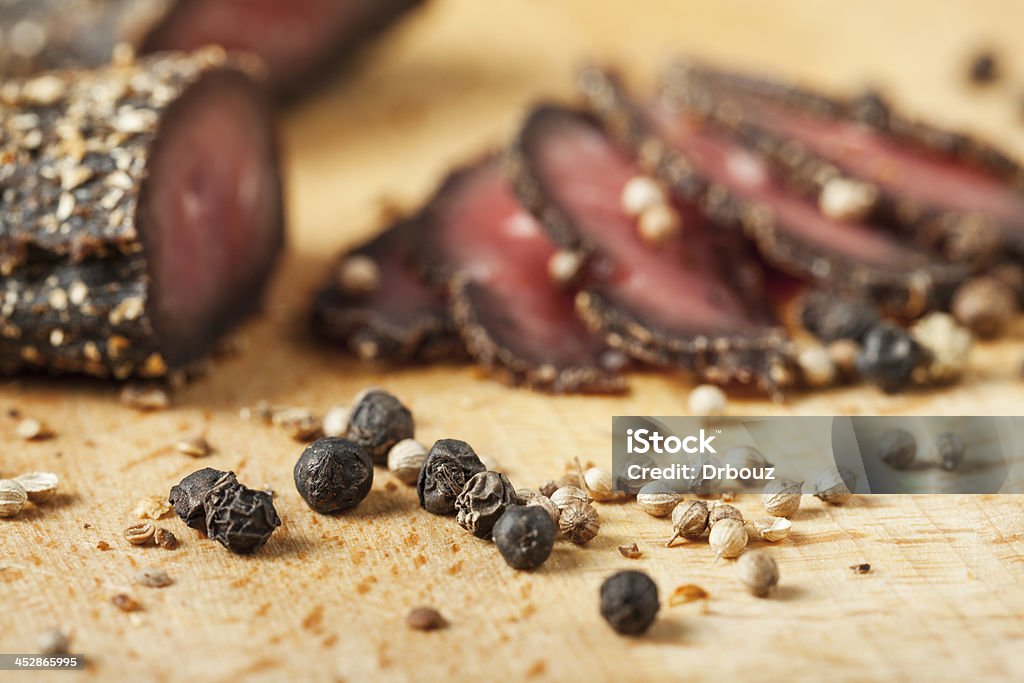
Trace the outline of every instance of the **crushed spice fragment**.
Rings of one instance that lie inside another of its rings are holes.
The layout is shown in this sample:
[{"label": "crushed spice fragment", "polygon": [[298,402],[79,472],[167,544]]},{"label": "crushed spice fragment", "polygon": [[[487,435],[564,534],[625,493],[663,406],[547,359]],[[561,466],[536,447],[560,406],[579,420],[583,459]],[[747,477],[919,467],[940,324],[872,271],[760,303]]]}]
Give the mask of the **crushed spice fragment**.
[{"label": "crushed spice fragment", "polygon": [[707,600],[710,598],[710,594],[705,590],[699,586],[692,584],[685,584],[677,587],[669,598],[668,603],[669,607],[674,607],[698,601]]},{"label": "crushed spice fragment", "polygon": [[154,534],[153,541],[157,546],[166,550],[173,550],[179,548],[179,542],[176,536],[169,530],[162,528],[158,528]]},{"label": "crushed spice fragment", "polygon": [[855,574],[866,574],[872,571],[872,567],[869,563],[860,563],[858,564],[854,564],[849,567]]},{"label": "crushed spice fragment", "polygon": [[319,417],[307,409],[298,407],[279,410],[274,412],[271,418],[271,423],[279,427],[291,438],[297,441],[304,442],[311,441],[319,437],[322,432],[322,425]]},{"label": "crushed spice fragment", "polygon": [[621,555],[629,559],[640,559],[643,555],[643,553],[635,542],[627,546],[619,546],[618,549]]},{"label": "crushed spice fragment", "polygon": [[407,614],[406,621],[409,628],[420,631],[432,631],[441,629],[447,626],[447,622],[443,616],[435,609],[430,607],[418,607],[413,609]]},{"label": "crushed spice fragment", "polygon": [[121,593],[114,595],[111,599],[111,603],[121,611],[130,613],[140,611],[142,608],[141,604],[129,595]]},{"label": "crushed spice fragment", "polygon": [[15,480],[21,484],[26,491],[29,501],[37,504],[45,502],[53,498],[57,494],[59,483],[59,477],[55,474],[48,472],[31,472],[15,477]]},{"label": "crushed spice fragment", "polygon": [[142,522],[128,527],[123,531],[123,535],[126,540],[133,545],[148,545],[153,538],[156,530],[154,525],[150,522]]},{"label": "crushed spice fragment", "polygon": [[159,520],[171,513],[172,509],[172,505],[165,497],[153,495],[145,497],[139,500],[133,510],[133,515],[140,519],[146,519]]},{"label": "crushed spice fragment", "polygon": [[200,434],[180,439],[175,445],[175,449],[180,453],[196,458],[207,457],[213,453],[213,449],[211,445],[205,437]]},{"label": "crushed spice fragment", "polygon": [[170,397],[164,389],[154,384],[129,383],[122,388],[119,399],[121,404],[132,409],[143,412],[153,412],[167,409],[170,405]]},{"label": "crushed spice fragment", "polygon": [[134,574],[133,580],[136,584],[147,587],[156,588],[162,588],[172,585],[174,582],[165,570],[158,568],[148,567],[140,570]]}]

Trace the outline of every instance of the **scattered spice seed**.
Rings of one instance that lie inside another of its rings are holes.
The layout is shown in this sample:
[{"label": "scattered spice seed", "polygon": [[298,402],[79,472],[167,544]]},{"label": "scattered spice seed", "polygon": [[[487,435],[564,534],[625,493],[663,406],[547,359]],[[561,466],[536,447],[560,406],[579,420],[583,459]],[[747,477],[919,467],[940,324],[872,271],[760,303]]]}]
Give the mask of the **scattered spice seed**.
[{"label": "scattered spice seed", "polygon": [[124,386],[120,393],[120,401],[122,405],[135,410],[146,412],[164,410],[170,406],[170,398],[165,390],[156,385],[131,383]]},{"label": "scattered spice seed", "polygon": [[140,499],[133,510],[133,514],[140,519],[146,519],[159,520],[172,512],[172,505],[168,500],[160,496],[149,496]]},{"label": "scattered spice seed", "polygon": [[239,484],[232,473],[222,477],[205,496],[203,503],[206,515],[206,531],[210,539],[215,540],[233,553],[248,554],[254,552],[264,545],[281,522],[274,506],[272,497],[265,492],[251,489]]},{"label": "scattered spice seed", "polygon": [[57,475],[49,472],[32,472],[14,477],[21,484],[27,493],[28,500],[36,504],[45,502],[51,499],[56,495],[59,484],[59,479]]},{"label": "scattered spice seed", "polygon": [[873,306],[863,301],[844,298],[819,290],[811,290],[801,299],[799,314],[800,323],[810,333],[824,342],[829,343],[839,340],[849,340],[858,341],[878,322],[879,317]]},{"label": "scattered spice seed", "polygon": [[485,471],[476,474],[467,481],[462,491],[456,499],[457,523],[475,536],[482,539],[491,539],[494,526],[509,505],[513,505],[516,499],[515,488],[504,474],[492,471]]},{"label": "scattered spice seed", "polygon": [[121,611],[130,613],[140,611],[142,606],[132,597],[126,594],[116,594],[111,599],[111,603]]},{"label": "scattered spice seed", "polygon": [[567,486],[562,486],[552,493],[550,497],[553,504],[561,510],[570,504],[575,502],[590,503],[591,499],[589,495],[584,491],[576,486],[569,485]]},{"label": "scattered spice seed", "polygon": [[973,340],[971,332],[957,323],[951,315],[941,312],[933,312],[922,318],[911,327],[911,334],[927,353],[928,359],[915,375],[915,380],[922,384],[943,384],[953,382],[962,375],[966,366]]},{"label": "scattered spice seed", "polygon": [[52,628],[41,633],[37,641],[37,647],[41,655],[48,656],[53,656],[67,654],[70,648],[71,639],[70,635],[65,629],[59,628]]},{"label": "scattered spice seed", "polygon": [[173,550],[179,548],[179,542],[176,536],[170,531],[166,529],[160,528],[156,530],[153,538],[156,545],[166,550]]},{"label": "scattered spice seed", "polygon": [[156,530],[154,525],[150,522],[142,522],[128,527],[123,531],[123,535],[126,540],[133,545],[147,545],[153,538]]},{"label": "scattered spice seed", "polygon": [[192,473],[183,478],[178,484],[171,488],[168,498],[175,512],[187,526],[202,532],[206,532],[206,512],[204,506],[205,497],[223,477],[230,477],[231,480],[236,481],[234,473],[220,471],[213,468],[203,468]]},{"label": "scattered spice seed", "polygon": [[779,580],[779,571],[776,561],[766,552],[762,550],[755,550],[744,554],[737,562],[736,567],[737,578],[749,591],[753,595],[757,597],[767,597],[777,587]]},{"label": "scattered spice seed", "polygon": [[20,513],[28,499],[27,493],[23,486],[17,481],[8,479],[0,479],[0,518],[10,518],[15,516]]},{"label": "scattered spice seed", "polygon": [[576,500],[563,507],[559,518],[559,528],[575,545],[584,545],[594,538],[598,534],[600,527],[600,517],[597,511],[590,503]]},{"label": "scattered spice seed", "polygon": [[347,406],[332,406],[325,414],[322,420],[322,430],[324,435],[328,437],[344,437],[348,429],[349,413]]},{"label": "scattered spice seed", "polygon": [[729,518],[720,521],[711,528],[709,536],[709,544],[718,558],[734,558],[740,555],[746,547],[748,542],[748,535],[742,522]]},{"label": "scattered spice seed", "polygon": [[637,559],[642,558],[643,552],[639,550],[637,543],[633,543],[628,546],[618,546],[619,553],[623,556],[629,559]]},{"label": "scattered spice seed", "polygon": [[913,436],[905,430],[899,429],[893,429],[885,433],[878,442],[877,450],[879,458],[884,462],[897,470],[905,470],[915,461],[917,450],[917,443]]},{"label": "scattered spice seed", "polygon": [[[540,485],[539,492],[546,497],[550,498],[559,487],[558,481],[553,480],[549,480]],[[1022,363],[1022,375],[1024,375],[1024,363]]]},{"label": "scattered spice seed", "polygon": [[351,410],[346,436],[364,448],[376,464],[385,464],[388,452],[398,441],[414,438],[414,422],[412,414],[395,396],[383,390],[371,389],[363,392],[354,400]]},{"label": "scattered spice seed", "polygon": [[792,528],[792,523],[789,519],[782,517],[772,517],[767,519],[756,520],[748,522],[748,526],[753,532],[756,537],[769,542],[778,542],[788,537]]},{"label": "scattered spice seed", "polygon": [[406,622],[409,628],[420,631],[434,631],[445,627],[448,623],[444,618],[436,609],[429,607],[418,607],[411,610],[406,617]]},{"label": "scattered spice seed", "polygon": [[771,515],[777,517],[789,517],[799,509],[801,502],[801,483],[783,479],[777,479],[768,483],[763,490],[762,501],[765,510]]},{"label": "scattered spice seed", "polygon": [[279,427],[291,438],[296,441],[305,442],[316,439],[323,432],[320,418],[305,408],[288,408],[274,412],[271,420],[272,424]]},{"label": "scattered spice seed", "polygon": [[102,540],[97,542],[96,548],[101,551],[108,551],[113,547],[105,541]]},{"label": "scattered spice seed", "polygon": [[648,483],[641,487],[636,496],[637,503],[641,510],[654,517],[664,517],[670,514],[682,499],[682,495],[673,489],[670,484],[660,480]]},{"label": "scattered spice seed", "polygon": [[709,511],[708,504],[700,499],[688,503],[680,502],[672,512],[672,519],[674,534],[665,546],[670,546],[680,537],[691,539],[699,538],[708,527],[709,519]]},{"label": "scattered spice seed", "polygon": [[698,601],[709,599],[710,595],[702,588],[693,584],[685,584],[677,587],[669,598],[668,603],[669,607],[674,607]]},{"label": "scattered spice seed", "polygon": [[583,473],[582,480],[587,492],[593,500],[600,502],[606,502],[615,500],[621,498],[613,489],[613,483],[611,475],[607,470],[596,467],[590,467]]},{"label": "scattered spice seed", "polygon": [[739,509],[729,504],[719,503],[709,509],[708,526],[713,527],[718,522],[727,519],[732,519],[744,523],[743,516]]},{"label": "scattered spice seed", "polygon": [[725,412],[728,404],[726,395],[719,387],[708,384],[696,386],[690,393],[688,399],[689,414],[699,416],[706,416],[719,415]]},{"label": "scattered spice seed", "polygon": [[197,435],[181,439],[174,445],[177,451],[188,456],[197,458],[206,457],[212,454],[213,449],[205,437],[201,435]]},{"label": "scattered spice seed", "polygon": [[997,336],[1003,332],[1016,313],[1018,306],[1017,294],[996,278],[988,276],[980,276],[968,280],[959,286],[953,296],[951,303],[951,310],[956,320],[982,338],[989,338]]},{"label": "scattered spice seed", "polygon": [[394,476],[407,485],[415,485],[418,479],[420,471],[426,459],[427,452],[425,447],[414,439],[402,439],[389,450],[387,458],[387,468]]},{"label": "scattered spice seed", "polygon": [[48,439],[54,437],[54,432],[43,422],[34,418],[26,418],[19,421],[15,429],[16,435],[20,438],[27,441],[36,441]]},{"label": "scattered spice seed", "polygon": [[848,501],[852,495],[852,491],[856,486],[857,475],[847,468],[833,467],[821,472],[814,485],[814,496],[826,503],[835,505],[842,504]]},{"label": "scattered spice seed", "polygon": [[354,507],[368,495],[372,487],[374,473],[371,458],[360,445],[346,439],[335,437],[325,437],[317,440],[305,449],[294,466],[293,477],[297,491],[310,508],[325,515]]},{"label": "scattered spice seed", "polygon": [[959,468],[964,458],[966,447],[962,439],[954,433],[946,432],[938,436],[936,442],[936,451],[939,464],[942,469],[949,471],[953,471]]},{"label": "scattered spice seed", "polygon": [[133,581],[138,584],[146,587],[159,588],[167,587],[173,583],[173,579],[169,576],[165,570],[156,568],[149,567],[138,571],[133,577]]},{"label": "scattered spice seed", "polygon": [[486,469],[471,446],[466,442],[454,439],[443,439],[434,443],[425,460],[417,482],[417,489],[420,505],[429,512],[441,515],[455,513],[455,501],[468,480],[474,475]]},{"label": "scattered spice seed", "polygon": [[548,497],[539,494],[527,502],[525,506],[532,507],[538,507],[544,510],[546,514],[550,517],[553,523],[557,526],[560,519],[561,511]]},{"label": "scattered spice seed", "polygon": [[600,589],[600,614],[618,634],[636,636],[645,633],[654,622],[660,607],[657,586],[647,574],[639,571],[629,570],[616,573],[603,582]]},{"label": "scattered spice seed", "polygon": [[977,53],[972,57],[970,61],[967,75],[970,82],[976,85],[982,85],[989,84],[997,80],[999,76],[999,67],[997,59],[993,52],[986,50]]},{"label": "scattered spice seed", "polygon": [[551,554],[557,532],[557,527],[548,514],[542,509],[536,506],[528,506],[510,505],[493,526],[493,540],[506,563],[516,569],[533,569],[542,565]]},{"label": "scattered spice seed", "polygon": [[270,425],[274,414],[278,411],[265,400],[261,400],[254,406],[247,406],[240,409],[239,414],[240,418],[244,420],[255,420],[263,422],[265,424]]},{"label": "scattered spice seed", "polygon": [[905,329],[888,323],[881,323],[872,328],[865,337],[863,345],[856,361],[857,370],[861,377],[876,384],[886,393],[895,393],[905,388],[910,382],[916,369],[922,361],[926,360],[922,347]]},{"label": "scattered spice seed", "polygon": [[865,563],[858,564],[854,564],[849,567],[852,571],[856,574],[862,575],[871,572],[872,568],[871,564]]}]

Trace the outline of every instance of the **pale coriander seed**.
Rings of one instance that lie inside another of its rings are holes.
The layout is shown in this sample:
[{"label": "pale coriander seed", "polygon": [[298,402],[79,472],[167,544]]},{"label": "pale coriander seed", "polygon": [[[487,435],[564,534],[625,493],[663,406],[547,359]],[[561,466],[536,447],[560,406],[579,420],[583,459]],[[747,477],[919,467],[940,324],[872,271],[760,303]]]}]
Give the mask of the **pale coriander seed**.
[{"label": "pale coriander seed", "polygon": [[674,490],[672,486],[662,481],[653,481],[641,487],[636,497],[637,503],[641,510],[654,517],[664,517],[672,513],[672,512],[682,499],[682,495]]},{"label": "pale coriander seed", "polygon": [[709,518],[709,511],[707,503],[701,499],[687,503],[682,501],[672,510],[672,519],[674,534],[665,546],[671,546],[674,541],[679,538],[696,539],[703,535],[708,526]]},{"label": "pale coriander seed", "polygon": [[344,406],[337,405],[330,408],[325,414],[322,420],[322,429],[324,436],[331,437],[343,437],[347,431],[349,419],[349,409]]},{"label": "pale coriander seed", "polygon": [[542,507],[556,525],[558,524],[561,514],[561,509],[556,506],[549,497],[538,494],[538,495],[530,499],[526,504],[526,506],[533,506]]},{"label": "pale coriander seed", "polygon": [[59,479],[57,475],[49,472],[32,472],[15,477],[15,480],[22,485],[26,492],[29,500],[34,503],[41,503],[51,499],[56,495],[59,484]]},{"label": "pale coriander seed", "polygon": [[746,547],[748,542],[748,535],[743,523],[731,518],[721,520],[711,528],[709,536],[709,545],[719,558],[734,558],[740,555]]},{"label": "pale coriander seed", "polygon": [[606,502],[618,499],[620,497],[613,489],[613,483],[611,475],[607,470],[596,467],[592,467],[584,471],[582,479],[587,492],[593,500],[600,502]]},{"label": "pale coriander seed", "polygon": [[16,516],[21,511],[28,499],[28,495],[22,484],[15,480],[5,479],[0,479],[0,518],[8,518]]},{"label": "pale coriander seed", "polygon": [[554,491],[550,497],[551,502],[562,511],[571,503],[578,502],[589,504],[591,500],[590,496],[583,490],[575,486],[563,486]]},{"label": "pale coriander seed", "polygon": [[801,502],[801,483],[783,479],[778,479],[770,482],[764,487],[762,498],[763,505],[766,511],[773,516],[780,517],[789,517],[799,509]]},{"label": "pale coriander seed", "polygon": [[727,519],[732,519],[738,521],[742,524],[744,520],[743,516],[739,509],[731,505],[723,503],[719,503],[710,508],[709,513],[708,525],[713,528],[717,522]]},{"label": "pale coriander seed", "polygon": [[414,439],[410,438],[399,441],[388,451],[387,462],[388,469],[394,476],[407,485],[415,485],[418,479],[420,471],[426,458],[427,452],[426,448]]},{"label": "pale coriander seed", "polygon": [[814,495],[825,503],[832,504],[842,504],[848,501],[852,495],[852,491],[856,486],[856,475],[847,468],[839,468],[833,467],[821,472],[814,485]]},{"label": "pale coriander seed", "polygon": [[767,597],[777,587],[779,580],[779,570],[776,562],[768,553],[762,550],[754,550],[743,555],[736,563],[736,574],[738,579],[749,591],[753,595],[757,597]]}]

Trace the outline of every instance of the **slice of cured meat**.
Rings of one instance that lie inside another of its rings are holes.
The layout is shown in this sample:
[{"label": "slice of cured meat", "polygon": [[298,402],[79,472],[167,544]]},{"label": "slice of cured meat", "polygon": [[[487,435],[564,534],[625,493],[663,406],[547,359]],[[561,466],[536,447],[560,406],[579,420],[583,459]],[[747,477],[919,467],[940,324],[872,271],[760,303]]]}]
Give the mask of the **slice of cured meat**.
[{"label": "slice of cured meat", "polygon": [[574,313],[572,294],[556,286],[548,274],[549,263],[557,251],[535,218],[519,204],[497,158],[490,158],[450,175],[422,215],[428,223],[420,232],[422,257],[432,281],[448,285],[454,318],[473,358],[509,382],[555,392],[618,392],[625,389],[624,380],[613,370],[613,355],[599,336],[592,335]]},{"label": "slice of cured meat", "polygon": [[702,118],[730,130],[734,137],[769,160],[801,190],[825,200],[831,184],[833,197],[842,180],[853,179],[863,184],[873,197],[871,216],[903,227],[924,244],[942,249],[951,258],[959,260],[984,260],[1003,244],[1024,255],[1024,169],[999,150],[972,138],[899,117],[876,93],[847,99],[833,98],[788,85],[724,71],[694,62],[679,62],[667,71],[662,83],[666,96],[677,105],[700,113]]},{"label": "slice of cured meat", "polygon": [[246,61],[226,58],[220,49],[187,55],[171,54],[93,71],[52,72],[4,84],[0,118],[0,289],[0,369],[9,372],[30,368],[124,378],[130,376],[158,377],[201,358],[218,337],[256,309],[283,240],[283,215],[275,133],[268,104]]},{"label": "slice of cured meat", "polygon": [[125,42],[140,51],[193,50],[216,44],[229,50],[255,53],[261,57],[269,70],[268,84],[276,93],[293,94],[318,73],[422,0],[10,0],[0,4],[0,25],[5,33],[0,43],[0,73],[22,75],[43,69],[101,65],[110,60],[116,45]]},{"label": "slice of cured meat", "polygon": [[635,161],[586,116],[565,108],[546,106],[534,110],[521,130],[515,151],[516,185],[523,203],[535,211],[559,245],[588,257],[587,276],[577,300],[578,310],[592,328],[606,335],[610,343],[647,362],[696,370],[702,377],[719,382],[756,382],[772,392],[792,381],[786,336],[773,322],[758,287],[748,279],[745,292],[736,287],[738,278],[748,266],[741,251],[726,248],[699,212],[686,201],[674,201],[672,207],[682,217],[680,231],[654,245],[641,238],[636,217],[628,215],[621,202],[625,185],[642,173]]},{"label": "slice of cured meat", "polygon": [[946,263],[908,244],[882,226],[866,221],[841,221],[823,214],[815,202],[790,191],[761,157],[748,149],[729,131],[709,124],[696,110],[675,108],[662,99],[640,109],[631,103],[615,78],[597,69],[587,69],[580,82],[595,112],[624,140],[636,149],[641,160],[660,174],[679,194],[699,202],[704,213],[716,224],[741,228],[767,263],[790,274],[831,289],[869,298],[892,315],[915,316],[948,298],[950,289],[964,278],[968,268]]},{"label": "slice of cured meat", "polygon": [[464,357],[464,349],[450,316],[446,299],[437,289],[427,285],[412,258],[412,246],[423,221],[416,217],[399,221],[370,241],[343,255],[334,268],[328,282],[315,299],[313,313],[314,327],[325,338],[341,343],[352,354],[364,360],[384,360],[398,362],[450,360]]}]

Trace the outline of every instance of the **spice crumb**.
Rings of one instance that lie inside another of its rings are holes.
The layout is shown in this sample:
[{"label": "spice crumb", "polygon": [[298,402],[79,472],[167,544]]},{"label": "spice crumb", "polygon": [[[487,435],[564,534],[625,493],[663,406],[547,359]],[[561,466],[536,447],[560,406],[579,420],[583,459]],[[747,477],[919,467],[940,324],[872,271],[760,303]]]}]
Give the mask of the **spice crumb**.
[{"label": "spice crumb", "polygon": [[197,458],[209,456],[213,452],[213,448],[209,443],[206,438],[201,435],[197,435],[180,439],[175,445],[176,450],[181,453],[189,456]]},{"label": "spice crumb", "polygon": [[166,391],[156,385],[136,384],[127,384],[120,393],[120,401],[122,405],[135,410],[146,412],[163,410],[169,407],[170,399]]},{"label": "spice crumb", "polygon": [[164,570],[150,567],[142,569],[135,574],[133,578],[134,582],[143,586],[155,588],[162,588],[172,584],[173,580]]},{"label": "spice crumb", "polygon": [[623,556],[630,559],[638,559],[643,556],[643,552],[639,550],[638,545],[634,543],[628,546],[620,546],[618,549]]},{"label": "spice crumb", "polygon": [[448,623],[444,618],[436,609],[429,607],[419,607],[411,610],[408,614],[406,620],[409,627],[414,630],[427,631],[437,630],[445,627]]},{"label": "spice crumb", "polygon": [[273,413],[271,420],[272,424],[281,427],[289,437],[297,441],[304,442],[313,440],[322,434],[322,426],[321,419],[305,408],[288,408]]},{"label": "spice crumb", "polygon": [[97,541],[96,548],[101,551],[107,551],[111,549],[111,545],[105,541]]},{"label": "spice crumb", "polygon": [[179,547],[179,542],[176,536],[170,531],[159,527],[156,531],[153,537],[154,542],[157,546],[167,550],[173,550]]},{"label": "spice crumb", "polygon": [[862,575],[871,572],[872,568],[870,564],[866,563],[862,563],[858,564],[854,564],[850,566],[850,569],[856,574]]},{"label": "spice crumb", "polygon": [[52,628],[40,634],[37,642],[37,646],[41,655],[52,656],[66,654],[70,647],[71,638],[68,632],[61,628]]},{"label": "spice crumb", "polygon": [[15,429],[16,435],[20,438],[27,441],[38,441],[52,438],[56,434],[43,422],[34,418],[25,418],[18,423]]},{"label": "spice crumb", "polygon": [[117,594],[111,598],[111,603],[121,611],[129,613],[139,611],[142,607],[137,601],[127,594]]},{"label": "spice crumb", "polygon": [[707,600],[710,596],[708,592],[699,586],[692,584],[685,584],[677,587],[669,598],[668,603],[670,607],[673,607],[701,600]]},{"label": "spice crumb", "polygon": [[133,510],[133,514],[140,519],[149,519],[158,520],[170,514],[172,510],[170,503],[163,496],[149,496],[140,499]]}]

